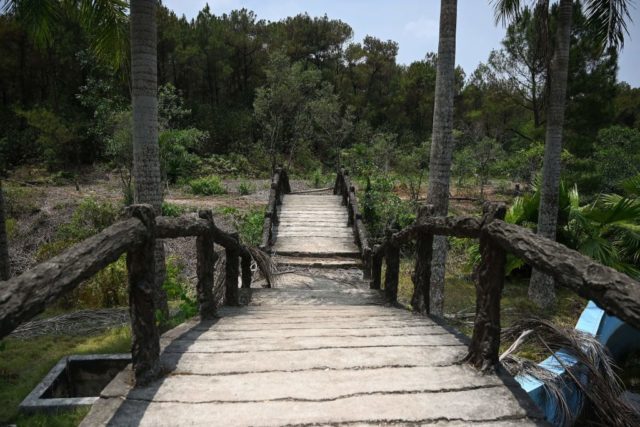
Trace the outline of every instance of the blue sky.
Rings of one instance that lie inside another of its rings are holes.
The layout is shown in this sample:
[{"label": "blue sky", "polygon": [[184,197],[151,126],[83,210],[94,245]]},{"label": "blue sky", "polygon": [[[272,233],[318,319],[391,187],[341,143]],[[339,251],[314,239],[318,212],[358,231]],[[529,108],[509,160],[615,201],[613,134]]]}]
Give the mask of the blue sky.
[{"label": "blue sky", "polygon": [[[385,40],[391,39],[399,43],[398,63],[407,64],[423,58],[427,52],[437,52],[439,7],[440,0],[233,0],[163,0],[164,4],[178,14],[192,18],[208,2],[214,14],[220,14],[244,7],[254,11],[260,19],[275,21],[304,12],[316,17],[327,14],[329,18],[340,19],[351,25],[354,31],[354,41],[360,41],[368,34]],[[467,74],[471,73],[480,62],[486,61],[491,50],[499,47],[505,29],[494,24],[493,12],[488,0],[458,0],[457,46],[457,63],[462,66]],[[633,86],[640,87],[640,11],[638,0],[634,0],[631,10],[633,22],[629,24],[630,33],[627,37],[619,62],[619,80],[627,81]]]}]

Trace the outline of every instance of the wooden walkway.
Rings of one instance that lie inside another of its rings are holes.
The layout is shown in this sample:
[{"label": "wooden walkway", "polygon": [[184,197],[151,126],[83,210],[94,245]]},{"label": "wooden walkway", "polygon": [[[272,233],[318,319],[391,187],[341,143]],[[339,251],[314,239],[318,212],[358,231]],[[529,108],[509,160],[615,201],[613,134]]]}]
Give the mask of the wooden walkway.
[{"label": "wooden walkway", "polygon": [[[506,376],[482,375],[469,366],[458,363],[468,350],[465,339],[450,329],[429,318],[414,315],[404,309],[387,306],[380,291],[370,290],[358,270],[313,269],[307,268],[284,275],[274,289],[242,289],[242,298],[248,305],[241,307],[226,307],[219,310],[220,318],[212,321],[186,323],[163,335],[161,361],[166,375],[146,387],[132,388],[132,372],[126,369],[107,387],[84,421],[82,426],[295,426],[328,425],[334,426],[397,425],[506,426],[545,425],[539,413],[514,380]],[[357,252],[338,198],[331,196],[285,196],[274,250],[290,258],[325,260],[340,263]],[[307,214],[310,208],[322,214]]]},{"label": "wooden walkway", "polygon": [[284,195],[279,216],[280,222],[274,230],[275,243],[272,248],[272,252],[277,256],[276,260],[282,264],[297,266],[307,266],[334,268],[347,268],[358,267],[362,264],[359,259],[360,254],[359,249],[354,242],[353,229],[347,225],[347,211],[341,203],[341,196],[335,195],[291,195]]}]

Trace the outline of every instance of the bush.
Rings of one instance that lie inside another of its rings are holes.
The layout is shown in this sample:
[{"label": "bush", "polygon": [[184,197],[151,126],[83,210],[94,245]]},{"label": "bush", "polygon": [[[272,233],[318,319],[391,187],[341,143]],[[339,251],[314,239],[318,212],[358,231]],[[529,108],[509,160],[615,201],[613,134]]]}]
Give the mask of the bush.
[{"label": "bush", "polygon": [[168,300],[175,300],[179,301],[179,307],[180,311],[179,316],[182,320],[195,316],[198,312],[198,305],[195,297],[189,289],[188,283],[185,281],[183,273],[184,267],[176,258],[168,257],[166,264],[166,278],[163,287],[167,294]]},{"label": "bush", "polygon": [[162,215],[172,217],[178,217],[186,213],[188,210],[186,207],[166,202],[163,202],[162,207]]},{"label": "bush", "polygon": [[381,177],[373,180],[368,180],[363,197],[361,200],[363,216],[370,233],[374,239],[381,239],[384,235],[386,228],[396,228],[401,229],[411,224],[415,219],[414,205],[410,202],[401,200],[393,191],[394,187],[393,179]]},{"label": "bush", "polygon": [[67,240],[80,241],[98,233],[112,224],[116,221],[118,213],[118,209],[109,201],[102,202],[90,197],[83,199],[74,212],[70,223],[62,226],[58,232],[58,237]]},{"label": "bush", "polygon": [[255,190],[255,186],[247,181],[244,181],[239,184],[238,190],[240,195],[247,195],[251,194],[256,191]]},{"label": "bush", "polygon": [[226,194],[227,192],[222,183],[222,180],[218,176],[214,175],[210,175],[210,176],[197,179],[190,181],[189,184],[192,193],[199,195],[217,195]]},{"label": "bush", "polygon": [[244,214],[241,218],[238,229],[242,242],[249,245],[257,246],[261,243],[264,218],[264,211],[261,209],[255,209]]}]

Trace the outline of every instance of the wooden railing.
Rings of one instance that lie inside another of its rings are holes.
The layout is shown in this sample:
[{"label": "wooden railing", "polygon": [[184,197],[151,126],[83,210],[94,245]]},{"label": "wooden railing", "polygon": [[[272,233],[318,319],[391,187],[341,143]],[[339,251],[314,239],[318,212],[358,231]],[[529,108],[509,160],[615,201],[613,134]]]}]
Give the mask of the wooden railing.
[{"label": "wooden railing", "polygon": [[273,243],[273,228],[278,225],[279,221],[278,212],[278,208],[282,203],[282,196],[291,192],[291,188],[287,171],[283,167],[278,167],[272,177],[268,204],[265,213],[265,218],[263,226],[262,240],[260,248],[266,251]]},{"label": "wooden railing", "polygon": [[503,204],[485,204],[482,217],[434,217],[432,206],[421,207],[414,225],[395,233],[389,232],[383,243],[374,247],[372,255],[372,283],[374,288],[381,288],[382,261],[386,260],[385,293],[391,302],[395,302],[397,298],[400,256],[399,247],[410,240],[416,240],[416,259],[412,305],[415,311],[428,312],[429,300],[433,235],[442,235],[479,239],[481,258],[476,293],[476,311],[473,333],[466,361],[477,368],[484,370],[491,368],[498,363],[500,340],[500,300],[504,284],[506,255],[507,251],[519,257],[531,266],[552,276],[557,285],[565,287],[594,302],[608,313],[621,319],[636,328],[640,329],[640,283],[613,269],[605,266],[559,243],[540,236],[525,228],[503,222],[506,210]]},{"label": "wooden railing", "polygon": [[340,169],[337,174],[336,180],[334,185],[333,194],[342,196],[342,204],[347,207],[348,215],[347,225],[353,227],[355,239],[360,251],[363,263],[363,276],[365,280],[371,279],[371,261],[372,249],[370,245],[367,231],[361,214],[359,210],[355,187],[352,185],[348,170],[344,169]]},{"label": "wooden railing", "polygon": [[126,253],[127,261],[132,338],[132,361],[137,383],[145,383],[156,377],[159,371],[159,335],[152,296],[156,272],[154,253],[156,239],[164,239],[182,237],[196,237],[197,255],[197,298],[201,319],[211,318],[216,315],[216,301],[213,293],[216,256],[214,243],[226,248],[225,303],[229,305],[239,305],[238,286],[239,258],[242,259],[242,287],[251,287],[251,252],[239,242],[237,233],[227,233],[217,228],[210,210],[199,211],[198,217],[186,216],[177,218],[155,217],[152,207],[148,205],[134,205],[126,209],[126,219],[118,222],[92,237],[66,250],[59,255],[30,269],[21,275],[0,283],[0,340],[22,323],[42,312],[47,306],[72,290]]}]

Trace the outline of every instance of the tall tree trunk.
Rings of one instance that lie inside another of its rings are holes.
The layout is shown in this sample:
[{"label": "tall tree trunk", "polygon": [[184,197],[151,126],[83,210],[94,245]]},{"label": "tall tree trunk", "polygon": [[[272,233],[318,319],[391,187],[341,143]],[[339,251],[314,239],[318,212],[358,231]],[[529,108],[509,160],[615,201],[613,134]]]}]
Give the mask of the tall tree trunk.
[{"label": "tall tree trunk", "polygon": [[[132,0],[130,4],[131,14],[131,60],[133,127],[133,155],[134,163],[133,172],[135,192],[134,199],[136,203],[152,204],[158,216],[161,212],[163,192],[160,168],[158,133],[157,65],[157,37],[156,14],[157,0]],[[157,276],[154,291],[154,301],[157,309],[168,317],[168,310],[166,294],[162,288],[166,271],[165,265],[164,248],[162,241],[157,241],[155,251]]]},{"label": "tall tree trunk", "polygon": [[6,229],[5,218],[5,213],[4,196],[2,187],[2,183],[0,180],[0,280],[5,281],[10,278],[10,261],[8,247],[8,241]]},{"label": "tall tree trunk", "polygon": [[[453,144],[452,132],[453,122],[453,111],[455,68],[457,0],[441,0],[439,39],[432,140],[430,156],[429,182],[428,189],[427,204],[434,205],[434,214],[440,216],[448,215],[449,189]],[[446,237],[437,235],[434,239],[431,278],[430,313],[441,316],[443,313],[445,268],[447,249]]]},{"label": "tall tree trunk", "polygon": [[[561,164],[562,141],[570,48],[571,27],[573,0],[561,0],[559,6],[555,49],[549,76],[549,98],[547,114],[545,149],[543,164],[543,173],[538,222],[538,234],[551,239],[555,240],[557,226]],[[552,306],[555,301],[555,292],[552,278],[534,269],[531,279],[528,293],[532,301],[539,306],[544,308]]]}]

